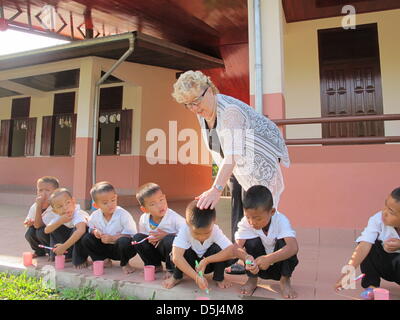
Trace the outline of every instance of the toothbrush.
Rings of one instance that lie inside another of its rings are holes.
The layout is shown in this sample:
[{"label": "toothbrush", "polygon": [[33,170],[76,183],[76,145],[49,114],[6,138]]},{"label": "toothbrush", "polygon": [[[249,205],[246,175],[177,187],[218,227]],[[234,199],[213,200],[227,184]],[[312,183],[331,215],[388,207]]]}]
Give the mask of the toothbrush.
[{"label": "toothbrush", "polygon": [[[199,264],[197,260],[195,260],[195,265],[197,269],[199,266]],[[203,278],[203,273],[204,272],[200,271],[198,273],[201,278]],[[207,289],[209,288],[205,289],[205,291],[208,295],[209,293],[209,289]]]}]

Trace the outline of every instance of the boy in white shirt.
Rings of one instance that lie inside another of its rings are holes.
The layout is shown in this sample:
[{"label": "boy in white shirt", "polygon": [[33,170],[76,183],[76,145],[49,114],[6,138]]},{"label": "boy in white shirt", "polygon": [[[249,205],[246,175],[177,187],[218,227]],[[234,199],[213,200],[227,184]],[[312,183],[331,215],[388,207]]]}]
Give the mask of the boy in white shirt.
[{"label": "boy in white shirt", "polygon": [[105,267],[112,267],[112,260],[120,260],[120,265],[124,273],[128,274],[135,271],[134,267],[129,265],[129,260],[136,255],[135,247],[131,243],[137,231],[135,221],[129,212],[117,205],[117,200],[118,196],[113,186],[107,181],[97,183],[93,186],[90,192],[93,200],[99,209],[95,211],[90,215],[89,222],[89,232],[84,237],[82,241],[85,248],[93,261],[105,260]]},{"label": "boy in white shirt", "polygon": [[[385,205],[382,211],[378,212],[369,219],[368,224],[360,236],[356,241],[358,244],[347,265],[356,269],[360,266],[361,272],[365,274],[362,280],[361,284],[363,288],[376,288],[380,286],[381,278],[391,282],[395,282],[400,285],[400,188],[397,188],[386,198]],[[343,273],[335,285],[335,289],[339,290],[345,286],[342,280],[347,275]]]},{"label": "boy in white shirt", "polygon": [[273,198],[269,189],[264,186],[258,185],[248,189],[243,200],[244,216],[238,225],[238,230],[235,235],[236,245],[234,250],[237,257],[245,262],[248,279],[241,289],[241,293],[245,295],[251,295],[257,287],[258,277],[265,279],[280,280],[281,293],[284,298],[296,298],[297,294],[291,286],[290,279],[295,268],[298,263],[297,255],[298,247],[295,231],[291,227],[290,223],[286,216],[276,211],[273,205]]},{"label": "boy in white shirt", "polygon": [[139,232],[134,237],[134,241],[138,241],[149,238],[143,242],[135,245],[137,251],[145,265],[155,265],[156,271],[162,271],[162,261],[166,262],[166,268],[168,272],[172,273],[174,267],[171,261],[171,257],[172,245],[176,235],[182,226],[186,224],[185,219],[179,214],[168,208],[167,200],[160,187],[154,183],[149,183],[142,186],[137,192],[136,197],[140,205],[140,208],[143,213],[140,218],[139,225]]},{"label": "boy in white shirt", "polygon": [[55,255],[66,255],[66,261],[72,261],[75,268],[80,269],[88,266],[87,254],[82,246],[81,239],[86,232],[87,228],[87,221],[89,216],[85,211],[81,210],[79,205],[77,205],[69,190],[65,188],[59,188],[54,191],[49,198],[49,202],[53,209],[53,212],[57,214],[44,229],[45,234],[50,234],[50,246],[54,247],[53,251]]},{"label": "boy in white shirt", "polygon": [[50,236],[44,233],[45,226],[55,217],[55,213],[52,212],[52,208],[49,204],[48,199],[53,191],[59,187],[59,182],[57,178],[49,176],[38,178],[36,185],[37,191],[37,197],[35,203],[30,208],[27,216],[23,224],[28,228],[25,234],[25,237],[34,252],[32,257],[37,257],[44,256],[49,253],[47,249],[40,248],[39,245],[50,246]]},{"label": "boy in white shirt", "polygon": [[190,203],[186,209],[186,224],[182,226],[173,243],[172,255],[175,266],[174,271],[172,276],[163,282],[163,286],[168,289],[173,287],[181,281],[184,273],[188,276],[193,279],[200,289],[204,290],[208,289],[208,282],[204,275],[213,272],[213,279],[219,288],[229,288],[232,284],[224,278],[224,269],[235,262],[233,254],[233,244],[223,233],[221,229],[215,224],[216,218],[216,213],[215,209],[201,209],[197,208],[197,199]]}]

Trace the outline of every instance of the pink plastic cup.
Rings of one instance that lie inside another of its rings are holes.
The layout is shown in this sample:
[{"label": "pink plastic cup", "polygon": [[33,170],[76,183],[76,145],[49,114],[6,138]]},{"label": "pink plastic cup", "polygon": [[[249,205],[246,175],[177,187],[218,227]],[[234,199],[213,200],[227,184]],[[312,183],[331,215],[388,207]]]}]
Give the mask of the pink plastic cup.
[{"label": "pink plastic cup", "polygon": [[389,300],[389,291],[385,289],[381,288],[375,288],[374,290],[373,288],[374,296],[374,300]]},{"label": "pink plastic cup", "polygon": [[144,266],[144,277],[145,281],[154,281],[155,279],[155,266],[153,265],[146,265],[148,266]]},{"label": "pink plastic cup", "polygon": [[55,268],[58,269],[64,269],[65,265],[65,255],[56,255],[55,258]]},{"label": "pink plastic cup", "polygon": [[104,274],[104,261],[102,260],[98,261],[94,261],[93,264],[93,274],[96,276],[100,276]]},{"label": "pink plastic cup", "polygon": [[210,300],[210,298],[208,297],[197,297],[196,300]]},{"label": "pink plastic cup", "polygon": [[32,264],[32,260],[33,256],[32,252],[23,252],[23,265],[26,266],[31,266]]}]

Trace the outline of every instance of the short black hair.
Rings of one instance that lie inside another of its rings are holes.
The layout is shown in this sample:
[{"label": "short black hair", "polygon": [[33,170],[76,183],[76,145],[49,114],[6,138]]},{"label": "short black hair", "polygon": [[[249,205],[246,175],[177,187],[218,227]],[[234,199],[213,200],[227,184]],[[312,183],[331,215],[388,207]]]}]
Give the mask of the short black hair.
[{"label": "short black hair", "polygon": [[52,184],[54,188],[55,189],[59,188],[59,181],[56,177],[50,176],[46,176],[39,178],[37,181],[37,183],[45,183]]},{"label": "short black hair", "polygon": [[187,223],[195,228],[204,228],[210,226],[212,222],[214,222],[216,218],[216,210],[211,208],[205,209],[201,209],[197,207],[197,200],[193,200],[195,201],[190,202],[186,209],[186,219]]},{"label": "short black hair", "polygon": [[248,189],[244,197],[243,202],[243,207],[246,211],[246,209],[263,209],[269,211],[273,208],[273,197],[271,191],[267,187],[260,185],[256,185]]},{"label": "short black hair", "polygon": [[52,207],[54,199],[58,197],[63,194],[67,194],[67,196],[71,199],[73,198],[72,193],[66,188],[59,188],[55,190],[54,191],[50,196],[48,201]]},{"label": "short black hair", "polygon": [[140,205],[144,207],[145,205],[145,199],[151,196],[157,192],[161,190],[161,187],[158,185],[154,183],[148,183],[141,186],[136,194],[136,198]]},{"label": "short black hair", "polygon": [[96,198],[97,194],[102,193],[108,192],[112,192],[116,193],[115,189],[112,184],[106,181],[96,183],[91,189],[90,192],[91,197],[94,202],[96,202]]},{"label": "short black hair", "polygon": [[394,189],[391,194],[391,196],[396,202],[400,202],[400,187],[395,189]]}]

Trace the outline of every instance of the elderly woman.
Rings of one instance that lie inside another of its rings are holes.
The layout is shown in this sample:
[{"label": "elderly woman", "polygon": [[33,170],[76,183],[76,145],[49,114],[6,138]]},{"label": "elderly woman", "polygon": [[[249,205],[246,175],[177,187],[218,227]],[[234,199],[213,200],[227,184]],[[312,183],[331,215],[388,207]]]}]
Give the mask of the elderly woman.
[{"label": "elderly woman", "polygon": [[263,185],[270,189],[274,199],[274,208],[278,206],[280,196],[284,188],[283,179],[279,162],[289,168],[290,162],[287,147],[279,129],[274,123],[264,116],[258,113],[248,105],[232,97],[221,94],[209,78],[200,71],[187,71],[181,75],[174,85],[174,91],[172,95],[178,103],[184,104],[186,108],[197,115],[202,131],[202,135],[206,145],[219,169],[217,176],[212,186],[198,197],[198,207],[202,209],[210,207],[214,208],[218,201],[224,188],[231,176],[235,186],[232,191],[232,238],[238,222],[243,215],[241,202],[243,194],[240,192],[240,188],[236,183],[235,179],[245,191],[255,185]]}]

